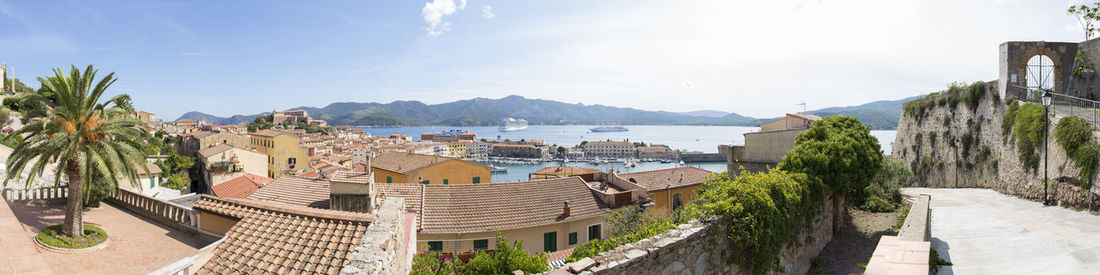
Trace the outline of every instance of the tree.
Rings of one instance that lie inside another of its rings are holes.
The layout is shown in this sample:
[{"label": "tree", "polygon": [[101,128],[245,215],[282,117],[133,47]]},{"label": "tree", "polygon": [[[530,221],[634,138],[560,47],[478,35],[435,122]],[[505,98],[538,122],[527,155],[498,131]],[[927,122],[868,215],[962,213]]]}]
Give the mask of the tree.
[{"label": "tree", "polygon": [[564,147],[559,146],[556,150],[559,154],[564,154],[569,150]]},{"label": "tree", "polygon": [[548,271],[549,268],[546,254],[531,255],[524,251],[522,241],[516,241],[510,246],[507,240],[502,234],[498,233],[496,239],[496,248],[492,254],[484,253],[480,253],[464,265],[460,274],[512,274],[512,271],[520,270],[528,274],[535,274]]},{"label": "tree", "polygon": [[1068,14],[1075,17],[1079,24],[1081,26],[1085,36],[1085,40],[1089,40],[1098,29],[1096,26],[1097,22],[1100,21],[1100,2],[1096,2],[1091,6],[1085,4],[1075,5],[1071,5],[1067,10]]},{"label": "tree", "polygon": [[[142,151],[149,137],[141,121],[131,116],[134,112],[128,95],[120,94],[100,103],[101,97],[116,80],[113,72],[96,82],[96,70],[90,65],[82,72],[73,65],[67,75],[60,69],[54,69],[55,77],[38,78],[43,90],[57,95],[56,102],[37,94],[29,95],[26,100],[42,103],[51,107],[48,112],[29,118],[29,124],[12,134],[25,136],[25,140],[17,145],[6,164],[13,171],[20,171],[27,167],[32,171],[31,176],[25,179],[28,185],[34,181],[36,175],[41,175],[49,162],[57,162],[55,185],[59,184],[62,176],[67,179],[68,195],[62,231],[64,235],[75,237],[83,234],[82,210],[85,184],[96,184],[95,176],[106,178],[109,183],[125,178],[136,184],[138,180],[138,168],[146,170],[144,163],[146,156]],[[5,184],[20,174],[10,172],[5,179]]]},{"label": "tree", "polygon": [[828,117],[813,123],[809,129],[797,136],[794,148],[785,155],[778,166],[782,170],[806,174],[820,179],[835,195],[843,196],[864,190],[881,168],[883,155],[877,139],[870,134],[870,128],[858,121],[855,117],[838,115]]}]

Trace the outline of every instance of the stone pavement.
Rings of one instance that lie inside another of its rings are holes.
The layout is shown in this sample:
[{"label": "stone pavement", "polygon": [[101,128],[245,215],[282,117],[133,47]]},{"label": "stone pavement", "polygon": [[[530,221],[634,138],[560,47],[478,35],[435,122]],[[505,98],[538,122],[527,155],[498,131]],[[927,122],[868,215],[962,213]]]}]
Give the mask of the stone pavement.
[{"label": "stone pavement", "polygon": [[[205,238],[200,238],[173,228],[169,228],[106,203],[102,203],[100,208],[85,211],[84,222],[101,227],[108,233],[110,240],[107,247],[97,251],[69,254],[46,251],[40,252],[50,270],[57,274],[145,274],[186,257],[195,255],[199,249],[216,240]],[[47,226],[62,223],[64,202],[57,202],[44,205],[29,205],[22,203],[12,203],[8,204],[25,229],[23,236],[33,250],[34,244],[29,242],[31,237],[39,230]],[[0,230],[0,234],[8,235]]]},{"label": "stone pavement", "polygon": [[1059,207],[1047,207],[1038,202],[1029,201],[1005,195],[986,189],[949,189],[905,188],[902,192],[907,196],[931,194],[931,226],[932,248],[955,265],[942,267],[939,274],[1097,274],[1100,270],[1100,216]]},{"label": "stone pavement", "polygon": [[20,223],[4,198],[0,197],[0,274],[53,274],[50,269],[48,264],[42,254],[37,248]]}]

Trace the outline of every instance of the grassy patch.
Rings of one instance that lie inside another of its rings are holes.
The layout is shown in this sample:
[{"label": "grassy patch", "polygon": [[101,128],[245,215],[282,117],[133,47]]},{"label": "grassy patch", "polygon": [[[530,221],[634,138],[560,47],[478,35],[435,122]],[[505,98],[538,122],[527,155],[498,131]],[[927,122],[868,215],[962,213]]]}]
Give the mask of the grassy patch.
[{"label": "grassy patch", "polygon": [[84,225],[84,235],[79,237],[73,238],[63,235],[61,232],[62,225],[59,224],[48,227],[40,231],[37,235],[38,240],[47,245],[54,247],[74,249],[85,248],[94,246],[104,242],[108,239],[107,233],[102,229],[92,225]]},{"label": "grassy patch", "polygon": [[901,214],[897,216],[896,224],[891,228],[896,232],[900,231],[910,211],[911,210],[907,207],[905,208],[904,208]]}]

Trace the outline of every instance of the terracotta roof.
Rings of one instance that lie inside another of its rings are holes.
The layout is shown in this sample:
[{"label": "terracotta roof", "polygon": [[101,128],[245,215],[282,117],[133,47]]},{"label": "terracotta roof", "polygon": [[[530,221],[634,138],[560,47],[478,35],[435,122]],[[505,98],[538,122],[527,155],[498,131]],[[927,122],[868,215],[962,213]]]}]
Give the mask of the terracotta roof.
[{"label": "terracotta roof", "polygon": [[382,153],[371,160],[371,167],[403,174],[408,174],[414,171],[440,163],[451,160],[462,161],[457,159],[447,157],[427,155],[420,154],[390,151]]},{"label": "terracotta roof", "polygon": [[363,172],[356,172],[345,170],[336,171],[329,175],[329,180],[336,182],[348,183],[369,184],[373,179],[371,174]]},{"label": "terracotta roof", "polygon": [[241,176],[211,187],[211,191],[218,197],[231,198],[245,198],[259,189],[264,185],[264,183],[255,181],[250,177],[243,175]]},{"label": "terracotta roof", "polygon": [[216,155],[234,148],[235,147],[229,144],[222,143],[217,145],[201,149],[197,152],[204,158],[209,158]]},{"label": "terracotta roof", "polygon": [[274,181],[274,179],[265,176],[257,175],[245,172],[243,176],[250,178],[252,181],[261,183],[261,185],[265,185],[270,183]]},{"label": "terracotta roof", "polygon": [[138,175],[151,175],[149,174],[155,175],[160,174],[163,172],[161,168],[155,164],[147,162],[145,162],[145,165],[149,172],[148,174],[140,167],[135,167],[136,170]]},{"label": "terracotta roof", "polygon": [[589,168],[570,166],[553,166],[540,169],[531,174],[551,175],[555,175],[566,176],[592,173],[601,171],[599,169]]},{"label": "terracotta roof", "polygon": [[807,120],[814,121],[821,120],[822,118],[816,115],[811,114],[807,113],[788,113],[788,115],[802,118]]},{"label": "terracotta roof", "polygon": [[206,131],[194,131],[196,132],[192,132],[181,135],[182,137],[186,137],[193,136],[204,133],[206,133]]},{"label": "terracotta roof", "polygon": [[[538,226],[602,216],[606,214],[607,206],[601,202],[583,180],[578,177],[507,183],[492,183],[468,185],[422,185],[424,194],[421,204],[421,219],[420,228],[422,233],[433,234],[480,232],[505,230]],[[570,202],[571,214],[567,217],[561,217],[565,200]]]},{"label": "terracotta roof", "polygon": [[327,209],[329,208],[329,184],[327,180],[319,180],[287,175],[279,178],[261,188],[247,197],[249,199],[277,202],[295,205]]},{"label": "terracotta roof", "polygon": [[694,167],[688,166],[686,167],[672,168],[640,172],[620,174],[621,178],[633,181],[644,187],[649,191],[654,191],[693,185],[700,184],[710,175],[715,173],[714,172]]},{"label": "terracotta roof", "polygon": [[548,253],[547,254],[547,261],[551,262],[560,260],[564,260],[570,256],[572,255],[574,248],[567,248],[569,249],[560,250]]},{"label": "terracotta roof", "polygon": [[403,198],[405,201],[406,212],[417,213],[417,224],[419,224],[420,214],[423,198],[423,184],[403,183],[375,183],[376,190],[379,196],[388,197],[396,197]]},{"label": "terracotta roof", "polygon": [[243,199],[220,198],[204,195],[193,205],[196,209],[241,219],[226,234],[226,239],[213,250],[213,257],[195,274],[306,274],[336,274],[349,263],[348,259],[360,242],[369,224],[373,219],[370,214],[366,214],[309,208],[284,204]]},{"label": "terracotta roof", "polygon": [[315,170],[310,170],[312,171],[307,171],[302,173],[298,175],[297,176],[305,178],[314,178],[318,176],[318,172]]}]

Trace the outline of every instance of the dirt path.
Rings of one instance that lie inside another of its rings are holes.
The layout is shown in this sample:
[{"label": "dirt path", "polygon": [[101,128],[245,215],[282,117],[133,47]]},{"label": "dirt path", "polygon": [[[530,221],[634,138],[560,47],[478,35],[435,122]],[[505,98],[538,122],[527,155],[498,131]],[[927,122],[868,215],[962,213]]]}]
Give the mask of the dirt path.
[{"label": "dirt path", "polygon": [[819,265],[815,265],[807,274],[859,274],[863,272],[863,268],[859,267],[859,264],[865,264],[871,256],[881,236],[897,234],[890,228],[897,223],[897,217],[903,208],[907,210],[910,206],[909,202],[904,202],[902,207],[897,211],[890,213],[872,213],[849,207],[848,212],[849,218],[842,231],[834,235],[833,239],[819,255]]}]

